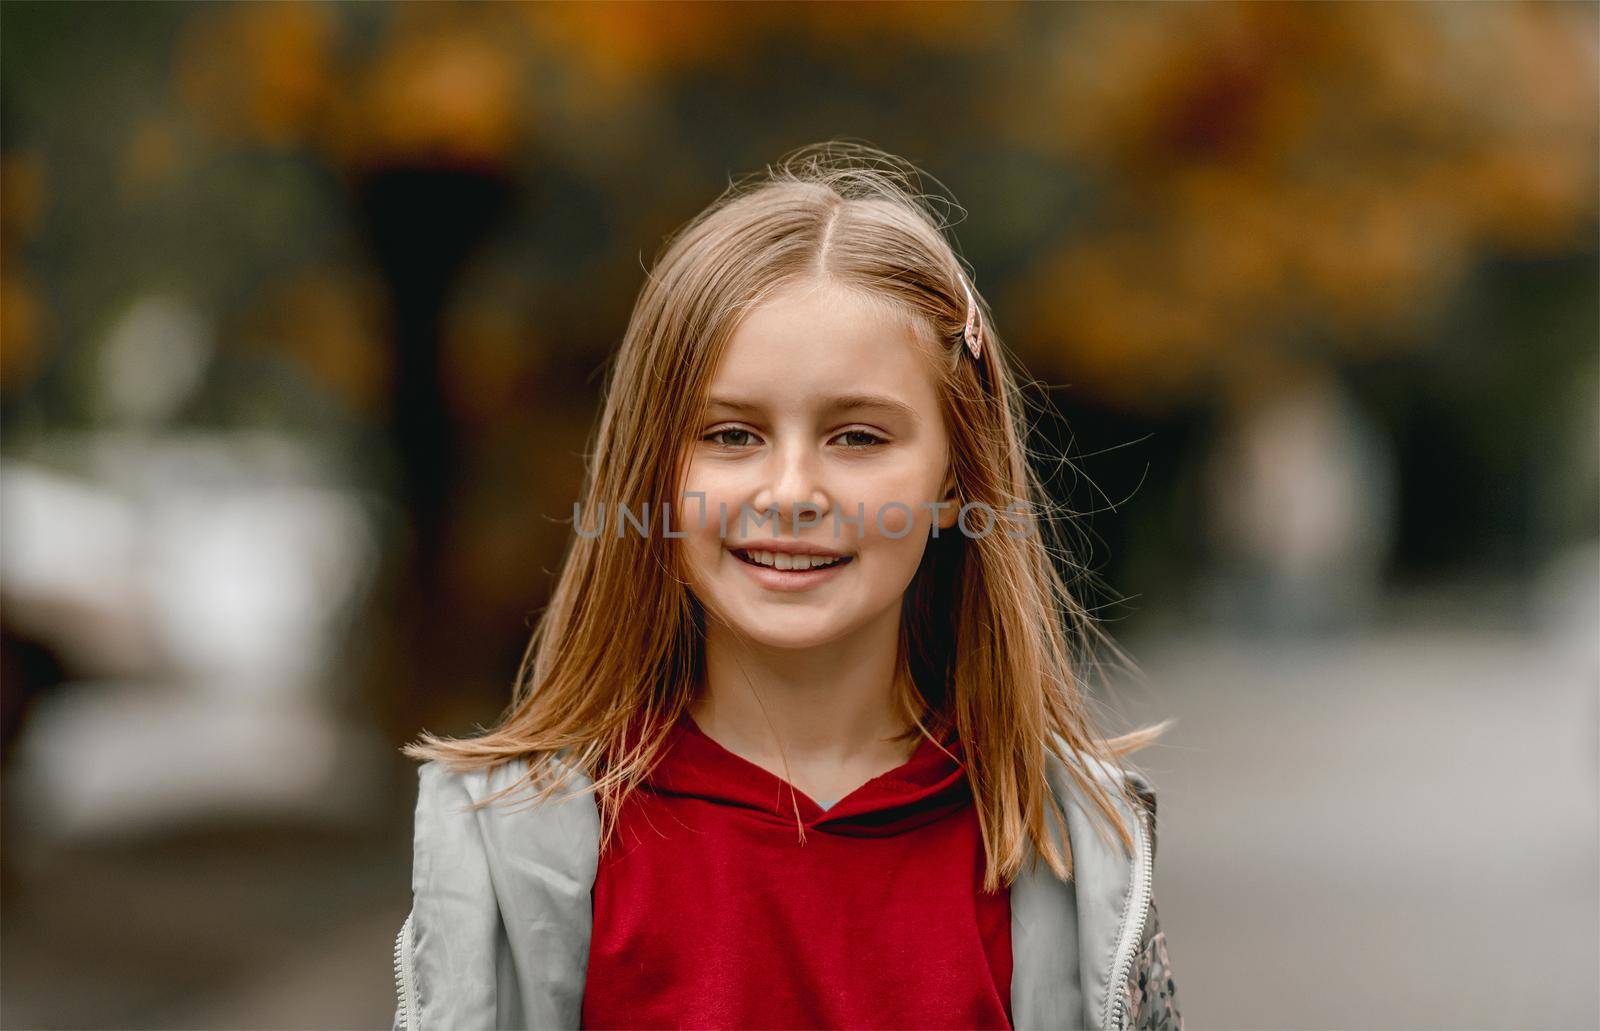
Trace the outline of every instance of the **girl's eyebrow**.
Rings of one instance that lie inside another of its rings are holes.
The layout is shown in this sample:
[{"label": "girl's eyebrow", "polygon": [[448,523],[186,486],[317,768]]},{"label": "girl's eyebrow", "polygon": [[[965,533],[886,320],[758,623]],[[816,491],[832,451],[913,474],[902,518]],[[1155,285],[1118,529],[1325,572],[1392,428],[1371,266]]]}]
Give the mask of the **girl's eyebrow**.
[{"label": "girl's eyebrow", "polygon": [[[909,404],[887,395],[864,393],[850,393],[827,398],[822,401],[821,408],[826,414],[848,411],[874,411],[915,421],[918,415]],[[709,397],[707,403],[707,408],[719,408],[734,412],[758,414],[764,409],[760,404],[731,398]]]}]

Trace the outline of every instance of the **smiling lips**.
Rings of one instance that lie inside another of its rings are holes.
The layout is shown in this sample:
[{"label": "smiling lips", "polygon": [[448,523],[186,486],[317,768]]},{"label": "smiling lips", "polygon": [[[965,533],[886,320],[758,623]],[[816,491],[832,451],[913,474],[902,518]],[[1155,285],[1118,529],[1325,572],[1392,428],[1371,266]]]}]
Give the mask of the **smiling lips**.
[{"label": "smiling lips", "polygon": [[728,549],[740,562],[754,580],[764,588],[776,591],[803,591],[830,580],[853,560],[853,556],[836,552],[800,541],[774,541]]},{"label": "smiling lips", "polygon": [[831,554],[799,553],[757,549],[732,549],[734,555],[747,564],[784,571],[805,572],[810,570],[830,568],[850,562],[850,556]]}]

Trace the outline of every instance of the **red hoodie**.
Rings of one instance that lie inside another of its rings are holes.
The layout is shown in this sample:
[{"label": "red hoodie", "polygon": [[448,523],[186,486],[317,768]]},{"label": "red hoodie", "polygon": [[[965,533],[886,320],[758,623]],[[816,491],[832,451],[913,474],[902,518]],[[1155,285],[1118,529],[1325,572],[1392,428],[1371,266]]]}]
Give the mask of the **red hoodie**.
[{"label": "red hoodie", "polygon": [[[965,768],[924,738],[906,764],[874,778],[825,809],[783,779],[715,743],[686,714],[671,731],[667,752],[652,775],[624,804],[614,841],[602,852],[593,892],[594,916],[582,1018],[584,1028],[1010,1028],[1011,963],[1009,892],[983,893],[984,850]],[[965,759],[953,736],[945,747]],[[794,809],[807,832],[801,845]]]}]

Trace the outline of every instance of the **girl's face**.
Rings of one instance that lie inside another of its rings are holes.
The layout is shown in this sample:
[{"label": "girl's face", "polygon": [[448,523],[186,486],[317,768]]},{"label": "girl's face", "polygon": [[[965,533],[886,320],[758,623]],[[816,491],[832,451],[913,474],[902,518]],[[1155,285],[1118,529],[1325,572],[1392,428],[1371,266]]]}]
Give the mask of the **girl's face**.
[{"label": "girl's face", "polygon": [[[747,638],[770,647],[809,648],[834,642],[872,623],[893,618],[921,560],[934,522],[944,531],[956,523],[956,506],[934,507],[949,491],[947,436],[924,342],[867,303],[824,282],[805,282],[784,290],[747,315],[731,341],[709,389],[709,405],[688,454],[683,496],[674,508],[673,531],[686,533],[681,542],[691,588],[711,614]],[[829,560],[827,568],[805,568]]]}]

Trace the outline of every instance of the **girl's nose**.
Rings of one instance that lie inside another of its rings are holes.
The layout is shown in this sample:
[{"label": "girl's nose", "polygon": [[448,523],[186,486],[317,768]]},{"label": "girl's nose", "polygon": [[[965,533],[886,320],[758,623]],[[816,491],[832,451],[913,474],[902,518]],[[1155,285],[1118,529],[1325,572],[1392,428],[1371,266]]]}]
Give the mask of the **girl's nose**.
[{"label": "girl's nose", "polygon": [[752,501],[757,512],[764,515],[775,510],[780,525],[788,525],[792,531],[804,525],[818,525],[831,508],[831,501],[820,476],[815,456],[799,448],[776,448],[765,466],[765,482]]}]

